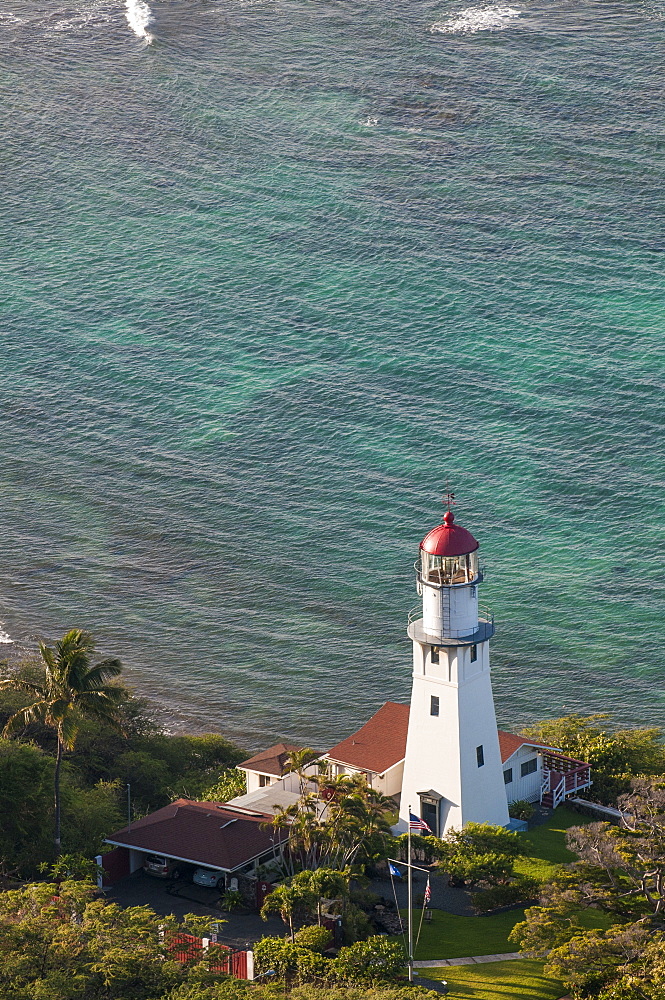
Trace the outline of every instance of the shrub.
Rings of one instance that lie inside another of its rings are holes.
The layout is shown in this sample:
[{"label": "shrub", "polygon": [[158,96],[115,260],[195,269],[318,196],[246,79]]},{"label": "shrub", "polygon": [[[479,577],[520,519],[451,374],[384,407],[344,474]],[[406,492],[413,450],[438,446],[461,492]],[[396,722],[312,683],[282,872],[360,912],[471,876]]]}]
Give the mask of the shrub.
[{"label": "shrub", "polygon": [[344,909],[342,916],[342,928],[344,936],[344,941],[349,944],[366,939],[370,935],[372,928],[367,916],[360,908],[349,903]]},{"label": "shrub", "polygon": [[258,942],[254,947],[255,966],[257,973],[263,975],[273,971],[277,977],[288,982],[302,982],[325,979],[328,975],[332,962],[308,948],[284,938],[268,937]]},{"label": "shrub", "polygon": [[295,935],[295,941],[296,945],[316,953],[322,954],[331,944],[332,937],[330,931],[325,927],[321,927],[313,925],[301,928]]},{"label": "shrub", "polygon": [[243,905],[243,897],[241,891],[228,889],[223,893],[221,904],[222,908],[228,912],[231,912],[239,907]]},{"label": "shrub", "polygon": [[359,941],[347,947],[343,947],[334,963],[334,975],[343,982],[378,982],[394,980],[398,977],[405,963],[405,957],[401,944],[376,934],[365,941]]},{"label": "shrub", "polygon": [[534,805],[526,800],[517,800],[509,804],[509,815],[514,818],[525,821],[529,820],[533,817],[535,810]]},{"label": "shrub", "polygon": [[475,909],[481,913],[487,913],[501,907],[516,906],[534,899],[538,894],[539,886],[538,881],[527,876],[521,876],[510,883],[503,885],[498,885],[473,894],[472,901]]}]

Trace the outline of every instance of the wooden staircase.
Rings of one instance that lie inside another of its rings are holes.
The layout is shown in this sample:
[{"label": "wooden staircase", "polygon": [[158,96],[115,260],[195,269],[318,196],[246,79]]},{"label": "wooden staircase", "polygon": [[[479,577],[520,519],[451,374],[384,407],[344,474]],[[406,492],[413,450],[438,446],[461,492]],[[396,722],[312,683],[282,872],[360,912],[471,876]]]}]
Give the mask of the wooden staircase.
[{"label": "wooden staircase", "polygon": [[544,807],[554,809],[569,796],[576,794],[591,786],[590,766],[584,762],[560,755],[548,752],[543,752],[543,780],[540,799]]}]

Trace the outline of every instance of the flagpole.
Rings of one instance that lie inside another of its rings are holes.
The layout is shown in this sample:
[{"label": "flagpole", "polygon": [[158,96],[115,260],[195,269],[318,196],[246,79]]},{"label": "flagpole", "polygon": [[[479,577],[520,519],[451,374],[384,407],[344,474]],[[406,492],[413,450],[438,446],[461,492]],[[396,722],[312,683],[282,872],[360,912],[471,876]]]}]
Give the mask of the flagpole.
[{"label": "flagpole", "polygon": [[408,828],[408,978],[410,983],[413,983],[413,927],[412,904],[412,868],[411,864],[412,860],[411,847],[411,807],[409,804],[408,815],[409,819]]}]

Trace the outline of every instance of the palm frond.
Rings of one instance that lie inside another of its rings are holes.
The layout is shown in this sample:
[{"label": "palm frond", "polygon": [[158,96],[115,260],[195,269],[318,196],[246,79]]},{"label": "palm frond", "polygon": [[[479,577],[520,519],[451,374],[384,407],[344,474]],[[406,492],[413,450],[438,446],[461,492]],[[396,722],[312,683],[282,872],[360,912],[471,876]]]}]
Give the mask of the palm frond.
[{"label": "palm frond", "polygon": [[7,721],[3,730],[3,736],[9,736],[25,728],[32,723],[45,721],[49,711],[49,703],[46,701],[40,701],[19,710],[12,715]]},{"label": "palm frond", "polygon": [[0,681],[0,689],[14,690],[33,694],[35,697],[42,698],[46,696],[46,686],[44,685],[32,682],[16,677],[12,677]]},{"label": "palm frond", "polygon": [[61,719],[57,728],[60,741],[67,750],[73,750],[80,727],[80,716],[75,711],[68,711]]},{"label": "palm frond", "polygon": [[87,671],[84,677],[81,678],[81,685],[84,690],[93,690],[99,688],[108,681],[118,676],[122,673],[122,664],[120,660],[113,658],[109,658],[101,661]]}]

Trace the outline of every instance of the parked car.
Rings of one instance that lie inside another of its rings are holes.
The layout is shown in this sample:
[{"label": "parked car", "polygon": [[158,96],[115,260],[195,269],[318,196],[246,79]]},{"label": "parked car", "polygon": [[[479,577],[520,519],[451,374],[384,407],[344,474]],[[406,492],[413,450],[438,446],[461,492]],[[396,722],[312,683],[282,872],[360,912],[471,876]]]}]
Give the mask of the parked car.
[{"label": "parked car", "polygon": [[156,877],[168,879],[178,879],[184,874],[188,866],[186,864],[164,856],[152,854],[148,854],[144,860],[143,869],[145,873]]},{"label": "parked car", "polygon": [[195,870],[193,877],[193,882],[197,885],[224,890],[225,886],[225,874],[217,870],[213,870],[201,867]]}]

